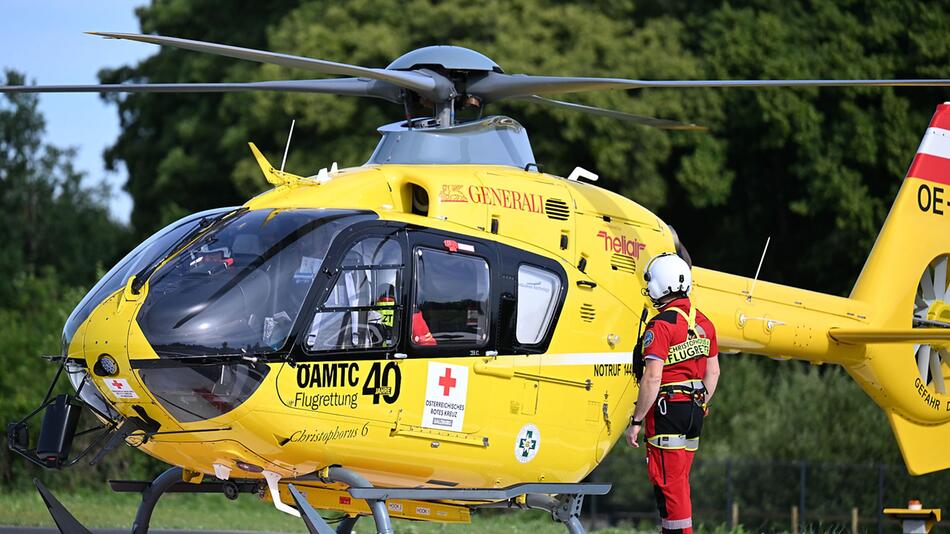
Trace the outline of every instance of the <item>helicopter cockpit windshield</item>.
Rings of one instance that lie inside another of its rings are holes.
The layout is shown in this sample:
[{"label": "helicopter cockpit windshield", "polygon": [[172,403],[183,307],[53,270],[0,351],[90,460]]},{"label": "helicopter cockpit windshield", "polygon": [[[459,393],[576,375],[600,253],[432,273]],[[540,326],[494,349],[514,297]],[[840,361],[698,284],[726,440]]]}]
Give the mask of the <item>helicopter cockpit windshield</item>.
[{"label": "helicopter cockpit windshield", "polygon": [[311,209],[250,210],[237,215],[208,232],[183,250],[150,277],[148,296],[138,316],[138,323],[158,356],[175,357],[271,353],[283,347],[333,239],[342,229],[357,222],[374,218],[370,213],[350,210]]}]

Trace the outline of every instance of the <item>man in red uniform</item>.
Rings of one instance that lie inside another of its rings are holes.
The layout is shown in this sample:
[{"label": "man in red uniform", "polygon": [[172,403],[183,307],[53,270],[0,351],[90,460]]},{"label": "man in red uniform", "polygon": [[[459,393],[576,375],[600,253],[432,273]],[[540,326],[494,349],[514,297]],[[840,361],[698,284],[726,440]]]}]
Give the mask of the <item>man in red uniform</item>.
[{"label": "man in red uniform", "polygon": [[689,265],[675,254],[663,254],[652,259],[646,269],[647,293],[660,311],[648,324],[642,339],[643,374],[635,410],[626,434],[628,444],[637,448],[639,432],[645,427],[649,480],[653,483],[663,533],[692,533],[692,518],[690,497],[689,474],[694,454],[697,449],[707,405],[716,388],[719,376],[718,350],[714,325],[690,303],[689,295],[692,283]]}]

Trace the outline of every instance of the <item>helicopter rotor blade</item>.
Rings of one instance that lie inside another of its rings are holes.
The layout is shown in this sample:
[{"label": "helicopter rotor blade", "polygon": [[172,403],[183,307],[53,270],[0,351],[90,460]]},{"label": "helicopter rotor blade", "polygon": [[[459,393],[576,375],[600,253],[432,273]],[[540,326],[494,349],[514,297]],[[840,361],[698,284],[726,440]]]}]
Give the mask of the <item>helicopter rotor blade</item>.
[{"label": "helicopter rotor blade", "polygon": [[519,97],[518,100],[525,101],[582,112],[594,115],[603,116],[653,127],[665,130],[698,131],[707,131],[706,127],[697,124],[631,114],[623,112],[591,106],[545,98],[535,95],[527,97]]},{"label": "helicopter rotor blade", "polygon": [[67,532],[71,534],[93,534],[86,527],[82,525],[56,497],[35,477],[33,481],[56,525],[61,532]]},{"label": "helicopter rotor blade", "polygon": [[515,98],[533,95],[540,95],[607,90],[622,90],[652,88],[747,88],[770,87],[836,87],[885,86],[908,87],[937,86],[950,86],[950,79],[907,79],[903,80],[889,79],[844,80],[836,79],[754,80],[678,80],[658,81],[615,78],[540,76],[524,75],[512,75],[490,72],[482,78],[469,84],[466,92],[488,102],[496,101],[506,98]]},{"label": "helicopter rotor blade", "polygon": [[317,93],[350,96],[360,96],[381,98],[396,103],[400,102],[400,88],[387,82],[355,78],[334,79],[270,81],[239,83],[187,83],[123,84],[75,85],[46,85],[0,86],[0,93],[228,93],[272,91],[279,92]]},{"label": "helicopter rotor blade", "polygon": [[451,84],[447,79],[433,73],[425,74],[418,72],[398,71],[365,67],[317,59],[186,39],[153,35],[101,32],[86,32],[92,35],[115,39],[122,39],[171,47],[240,59],[301,69],[324,74],[368,78],[391,83],[397,86],[431,96],[446,83]]}]

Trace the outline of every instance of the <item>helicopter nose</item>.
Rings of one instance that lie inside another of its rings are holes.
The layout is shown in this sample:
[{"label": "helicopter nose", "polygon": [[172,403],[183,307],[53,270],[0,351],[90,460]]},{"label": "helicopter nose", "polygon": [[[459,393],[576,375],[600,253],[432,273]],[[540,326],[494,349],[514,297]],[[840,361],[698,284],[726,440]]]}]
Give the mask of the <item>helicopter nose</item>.
[{"label": "helicopter nose", "polygon": [[115,406],[122,412],[123,405],[131,409],[131,404],[140,404],[148,398],[143,388],[132,371],[130,359],[128,342],[130,326],[134,324],[134,302],[130,302],[123,291],[119,291],[102,302],[87,318],[84,328],[81,354],[86,363],[86,368],[91,380],[109,403]]}]

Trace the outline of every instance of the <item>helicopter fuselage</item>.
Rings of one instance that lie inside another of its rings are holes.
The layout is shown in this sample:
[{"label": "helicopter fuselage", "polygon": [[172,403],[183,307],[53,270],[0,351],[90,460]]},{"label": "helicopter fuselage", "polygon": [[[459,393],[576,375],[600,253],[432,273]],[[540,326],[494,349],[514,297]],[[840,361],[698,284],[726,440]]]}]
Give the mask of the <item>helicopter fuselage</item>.
[{"label": "helicopter fuselage", "polygon": [[[621,436],[631,414],[637,390],[630,361],[640,315],[651,303],[641,294],[643,266],[651,256],[677,248],[670,228],[649,211],[629,200],[592,185],[505,166],[373,165],[339,171],[319,181],[297,180],[260,195],[157,269],[137,295],[131,280],[93,309],[69,344],[69,356],[90,362],[106,352],[120,363],[117,375],[92,378],[99,391],[124,416],[148,415],[163,430],[140,446],[151,455],[196,472],[215,474],[215,464],[227,467],[236,476],[256,476],[261,469],[296,478],[334,464],[357,470],[375,484],[498,487],[520,482],[577,482],[591,472]],[[771,326],[745,331],[718,306],[706,312],[717,322],[724,351],[744,347],[766,353],[806,356],[830,350],[828,338],[769,340]],[[324,249],[298,252],[281,266],[275,244],[307,240],[294,224],[285,236],[279,224],[291,217],[320,220],[328,214],[343,224],[332,238],[302,244]],[[697,269],[697,299],[702,307],[705,295],[738,307],[745,305],[748,279]],[[853,301],[803,291],[813,308],[844,320]],[[202,346],[203,331],[234,331],[238,342]],[[282,283],[296,291],[298,304],[268,304]],[[242,253],[269,258],[242,265]],[[766,300],[775,287],[762,283],[757,291]],[[252,283],[254,270],[267,272]],[[282,321],[284,334],[273,337]]]},{"label": "helicopter fuselage", "polygon": [[[359,470],[375,484],[493,487],[526,481],[578,481],[593,469],[623,432],[636,393],[630,358],[637,318],[645,303],[636,272],[649,241],[656,250],[674,247],[669,230],[645,209],[604,190],[510,167],[387,165],[340,171],[324,184],[303,182],[279,187],[248,202],[244,213],[276,221],[284,214],[304,210],[316,213],[357,205],[365,218],[340,231],[335,242],[310,256],[327,255],[313,279],[287,345],[269,355],[245,349],[249,361],[221,363],[220,367],[253,367],[261,382],[240,403],[215,391],[215,380],[193,386],[194,404],[181,390],[194,374],[224,376],[179,344],[160,342],[164,295],[185,281],[169,282],[160,267],[137,295],[128,284],[96,307],[71,341],[69,355],[89,362],[106,353],[119,361],[120,373],[92,381],[122,415],[137,416],[142,409],[166,431],[199,431],[154,436],[140,448],[167,462],[213,475],[215,464],[228,466],[238,476],[242,467],[267,469],[287,477],[305,475],[328,465],[342,465]],[[360,334],[379,321],[379,294],[357,295],[360,287],[375,284],[365,273],[399,272],[385,281],[393,296],[391,342]],[[308,349],[303,348],[319,313],[345,317],[350,329]],[[362,259],[359,270],[347,265],[347,254],[362,243],[383,238],[393,245],[384,265]],[[224,236],[187,257],[187,264],[210,265],[210,253],[237,258],[236,243]],[[436,343],[421,345],[413,334],[416,313],[425,314]],[[220,415],[205,418],[201,403],[227,405]],[[337,287],[346,292],[347,283],[352,294],[325,307]],[[247,307],[246,323],[266,308],[263,296],[258,309]],[[188,328],[175,315],[168,330]],[[115,381],[132,389],[128,394],[109,386]],[[472,293],[452,303],[446,295]],[[199,276],[218,277],[205,266]],[[348,280],[357,272],[364,280]]]}]

